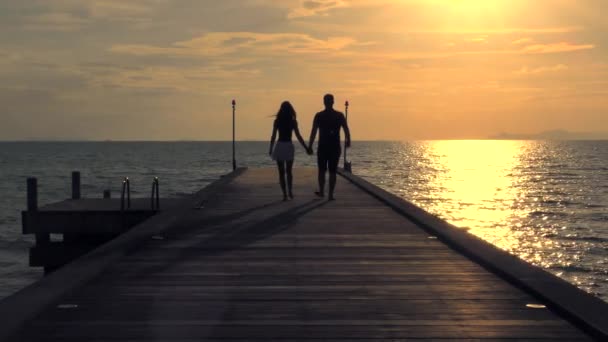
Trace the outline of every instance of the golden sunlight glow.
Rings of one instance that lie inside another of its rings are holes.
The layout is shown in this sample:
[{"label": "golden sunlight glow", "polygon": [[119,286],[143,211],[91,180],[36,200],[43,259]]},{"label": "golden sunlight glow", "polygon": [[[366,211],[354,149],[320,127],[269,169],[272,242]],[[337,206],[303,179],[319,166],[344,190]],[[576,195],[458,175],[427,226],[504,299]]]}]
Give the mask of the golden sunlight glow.
[{"label": "golden sunlight glow", "polygon": [[506,8],[506,6],[512,2],[501,0],[430,0],[429,3],[447,8],[454,10],[465,12],[474,13],[479,13],[491,11],[495,11]]},{"label": "golden sunlight glow", "polygon": [[483,27],[488,28],[494,25],[504,25],[504,20],[509,20],[515,13],[523,11],[528,12],[530,7],[522,7],[521,2],[515,1],[495,0],[426,0],[422,4],[429,6],[428,10],[432,11],[434,17],[442,23],[441,26],[448,25],[455,30],[460,29],[472,28],[476,27],[482,29]]}]

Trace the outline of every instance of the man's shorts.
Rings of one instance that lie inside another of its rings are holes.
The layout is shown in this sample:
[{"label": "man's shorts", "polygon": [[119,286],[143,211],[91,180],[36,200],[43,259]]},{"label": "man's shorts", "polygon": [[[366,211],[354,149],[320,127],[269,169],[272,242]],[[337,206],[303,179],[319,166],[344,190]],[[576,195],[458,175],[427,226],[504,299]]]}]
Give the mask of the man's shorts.
[{"label": "man's shorts", "polygon": [[329,170],[330,173],[336,173],[339,161],[341,154],[341,147],[339,146],[333,147],[319,146],[317,152],[317,158],[318,168],[321,170]]}]

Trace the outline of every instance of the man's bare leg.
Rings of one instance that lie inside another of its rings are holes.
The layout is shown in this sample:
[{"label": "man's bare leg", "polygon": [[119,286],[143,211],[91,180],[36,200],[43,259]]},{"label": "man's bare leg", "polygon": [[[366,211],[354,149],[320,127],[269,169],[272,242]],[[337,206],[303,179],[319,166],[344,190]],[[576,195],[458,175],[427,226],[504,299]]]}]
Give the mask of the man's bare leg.
[{"label": "man's bare leg", "polygon": [[335,172],[330,172],[329,175],[329,196],[328,198],[330,201],[335,199],[334,196],[334,191],[335,189],[337,176]]},{"label": "man's bare leg", "polygon": [[325,179],[325,177],[326,169],[320,167],[318,170],[318,179],[319,191],[314,193],[316,194],[316,195],[320,197],[324,197]]}]

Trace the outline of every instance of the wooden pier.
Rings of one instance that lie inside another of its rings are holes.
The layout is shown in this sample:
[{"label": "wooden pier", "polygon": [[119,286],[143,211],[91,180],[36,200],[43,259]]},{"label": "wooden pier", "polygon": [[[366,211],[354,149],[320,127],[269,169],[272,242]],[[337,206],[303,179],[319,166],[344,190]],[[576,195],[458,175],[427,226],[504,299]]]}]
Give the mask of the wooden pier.
[{"label": "wooden pier", "polygon": [[240,169],[199,192],[141,223],[109,242],[49,275],[39,282],[0,302],[0,341],[216,341],[227,340],[260,341],[358,340],[381,341],[421,340],[566,341],[606,340],[608,329],[608,304],[545,272],[503,252],[357,177],[346,174],[338,180],[337,201],[330,202],[313,197],[316,170],[295,169],[295,201],[282,202],[274,169]]}]

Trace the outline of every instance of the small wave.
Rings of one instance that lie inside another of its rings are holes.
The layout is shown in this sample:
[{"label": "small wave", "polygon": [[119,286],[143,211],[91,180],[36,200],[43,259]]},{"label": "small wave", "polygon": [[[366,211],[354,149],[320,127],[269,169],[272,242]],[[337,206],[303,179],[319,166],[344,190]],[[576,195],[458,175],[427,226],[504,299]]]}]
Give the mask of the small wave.
[{"label": "small wave", "polygon": [[562,173],[558,172],[549,172],[544,174],[545,177],[550,177],[553,179],[558,179],[575,177],[579,177],[580,175],[575,173],[571,173],[563,172]]},{"label": "small wave", "polygon": [[219,178],[201,178],[197,180],[200,182],[206,183],[210,183],[215,181]]},{"label": "small wave", "polygon": [[32,242],[24,240],[15,240],[13,241],[0,239],[0,249],[4,251],[17,250],[25,250],[30,247],[32,246]]},{"label": "small wave", "polygon": [[559,237],[564,240],[576,241],[595,242],[600,243],[604,243],[608,242],[608,238],[604,238],[595,236],[587,236],[567,235],[569,236],[565,236]]},{"label": "small wave", "polygon": [[542,217],[546,216],[559,217],[565,217],[569,215],[566,213],[557,212],[539,211],[533,211],[528,214],[528,217]]},{"label": "small wave", "polygon": [[582,168],[578,168],[578,170],[583,171],[608,171],[608,168],[606,167],[580,167]]},{"label": "small wave", "polygon": [[589,268],[583,266],[573,265],[569,265],[567,266],[557,266],[549,267],[552,269],[566,272],[577,273],[593,273],[593,270]]},{"label": "small wave", "polygon": [[605,244],[603,243],[599,243],[601,244],[596,244],[596,245],[589,248],[588,248],[587,252],[589,256],[593,257],[594,256],[598,256],[599,260],[596,261],[597,265],[603,265],[600,267],[604,267],[606,272],[608,272],[608,268],[606,268],[608,265],[608,261],[606,260],[605,259],[606,249],[603,245]]},{"label": "small wave", "polygon": [[4,218],[0,224],[4,225],[5,224],[16,224],[18,222],[18,218],[15,216],[8,216]]},{"label": "small wave", "polygon": [[172,194],[174,196],[180,198],[187,197],[192,195],[192,193],[180,192],[176,192]]},{"label": "small wave", "polygon": [[540,202],[543,204],[555,205],[568,206],[575,206],[583,204],[580,202],[576,202],[564,200],[544,200]]},{"label": "small wave", "polygon": [[606,215],[592,215],[594,216],[590,217],[590,220],[597,222],[608,222],[608,216]]}]

